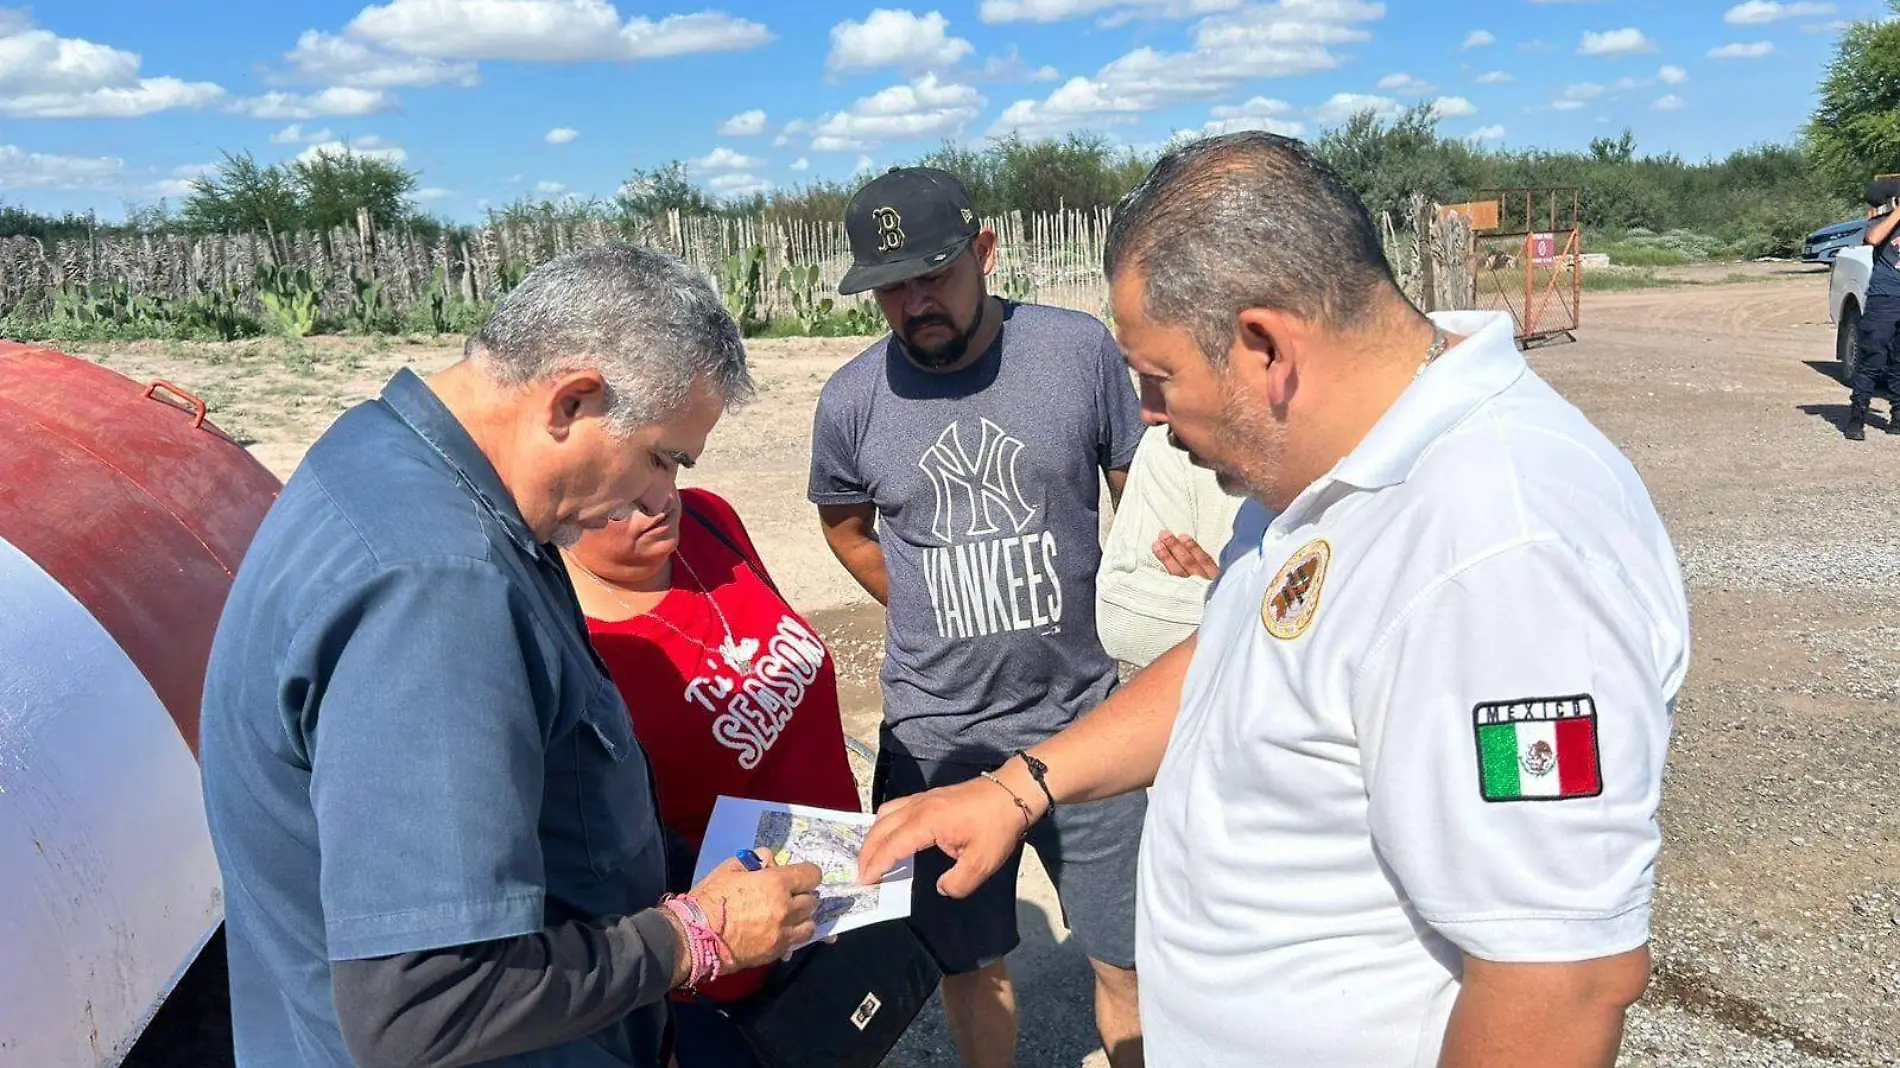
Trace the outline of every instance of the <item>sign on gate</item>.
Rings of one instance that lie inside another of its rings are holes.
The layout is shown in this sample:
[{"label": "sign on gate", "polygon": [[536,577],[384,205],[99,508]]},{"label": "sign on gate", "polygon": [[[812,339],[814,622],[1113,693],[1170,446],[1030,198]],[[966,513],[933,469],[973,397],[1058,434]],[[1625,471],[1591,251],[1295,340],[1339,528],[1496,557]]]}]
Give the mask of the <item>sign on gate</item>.
[{"label": "sign on gate", "polygon": [[1581,294],[1580,199],[1576,189],[1513,189],[1481,191],[1479,202],[1496,208],[1486,213],[1493,221],[1491,226],[1472,226],[1472,308],[1506,311],[1512,315],[1519,345],[1528,347],[1558,340],[1572,340],[1580,321]]},{"label": "sign on gate", "polygon": [[1553,233],[1533,233],[1529,239],[1531,262],[1535,267],[1549,267],[1556,264],[1559,253],[1557,235]]}]

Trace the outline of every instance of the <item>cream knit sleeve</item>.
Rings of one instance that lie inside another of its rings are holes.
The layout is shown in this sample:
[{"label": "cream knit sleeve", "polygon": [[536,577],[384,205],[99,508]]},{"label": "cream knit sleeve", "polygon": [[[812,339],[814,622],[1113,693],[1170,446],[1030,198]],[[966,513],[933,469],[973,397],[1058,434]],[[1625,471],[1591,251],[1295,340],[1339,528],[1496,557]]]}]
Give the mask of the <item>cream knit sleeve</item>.
[{"label": "cream knit sleeve", "polygon": [[1169,444],[1165,426],[1147,429],[1137,450],[1127,484],[1106,541],[1096,589],[1097,628],[1105,649],[1115,658],[1141,667],[1189,636],[1198,625],[1209,582],[1198,578],[1179,578],[1168,574],[1151,552],[1154,540],[1164,531],[1191,536],[1211,555],[1219,558],[1243,499],[1223,492],[1212,473],[1192,465],[1185,454]]}]

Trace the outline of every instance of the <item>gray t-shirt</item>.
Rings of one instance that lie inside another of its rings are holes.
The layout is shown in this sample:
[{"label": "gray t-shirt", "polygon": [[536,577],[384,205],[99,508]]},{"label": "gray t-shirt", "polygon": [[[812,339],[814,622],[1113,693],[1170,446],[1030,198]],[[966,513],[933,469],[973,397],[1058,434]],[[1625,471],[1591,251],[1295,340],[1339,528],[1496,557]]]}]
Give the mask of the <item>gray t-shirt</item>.
[{"label": "gray t-shirt", "polygon": [[992,764],[1053,734],[1106,698],[1115,685],[1116,668],[1099,643],[1094,616],[1094,582],[1100,558],[1100,470],[1128,467],[1143,431],[1137,399],[1117,345],[1102,323],[1087,314],[1052,307],[1005,303],[1005,323],[997,340],[974,366],[950,376],[920,370],[886,337],[839,370],[822,390],[815,421],[809,498],[817,504],[874,504],[889,578],[887,653],[882,673],[885,721],[912,755],[929,759]]}]

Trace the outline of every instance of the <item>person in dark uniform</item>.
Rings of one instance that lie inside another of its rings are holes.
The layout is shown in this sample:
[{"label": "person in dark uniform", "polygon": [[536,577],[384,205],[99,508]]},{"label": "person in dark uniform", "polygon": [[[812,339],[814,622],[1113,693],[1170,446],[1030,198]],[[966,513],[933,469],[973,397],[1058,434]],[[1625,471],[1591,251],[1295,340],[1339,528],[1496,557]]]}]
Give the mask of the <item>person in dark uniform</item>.
[{"label": "person in dark uniform", "polygon": [[[1844,433],[1849,440],[1864,441],[1869,409],[1875,392],[1884,384],[1891,386],[1895,377],[1894,345],[1896,329],[1900,324],[1900,250],[1895,244],[1896,229],[1900,229],[1900,210],[1896,210],[1900,192],[1895,183],[1880,181],[1870,184],[1868,201],[1875,205],[1869,216],[1873,221],[1866,231],[1865,240],[1873,248],[1872,267],[1857,338],[1857,358],[1851,380],[1850,411]],[[1888,433],[1900,434],[1900,419],[1890,405],[1886,427]]]}]

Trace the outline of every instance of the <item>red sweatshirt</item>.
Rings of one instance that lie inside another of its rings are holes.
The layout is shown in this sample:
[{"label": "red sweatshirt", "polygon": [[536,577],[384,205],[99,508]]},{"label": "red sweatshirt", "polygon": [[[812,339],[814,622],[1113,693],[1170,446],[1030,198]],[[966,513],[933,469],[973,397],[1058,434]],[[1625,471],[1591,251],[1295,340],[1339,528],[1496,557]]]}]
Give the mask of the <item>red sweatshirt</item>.
[{"label": "red sweatshirt", "polygon": [[[820,635],[773,590],[764,567],[737,514],[725,500],[701,490],[684,490],[679,542],[670,591],[650,613],[615,623],[588,618],[591,637],[630,709],[634,730],[652,765],[663,825],[699,849],[715,799],[720,794],[857,811],[860,802],[845,750],[834,663]],[[737,1000],[759,989],[761,970],[724,978],[704,991],[717,1000]],[[721,653],[727,639],[721,611],[738,646],[751,655],[750,670],[743,672]],[[744,552],[734,554],[694,514],[713,524]]]}]

